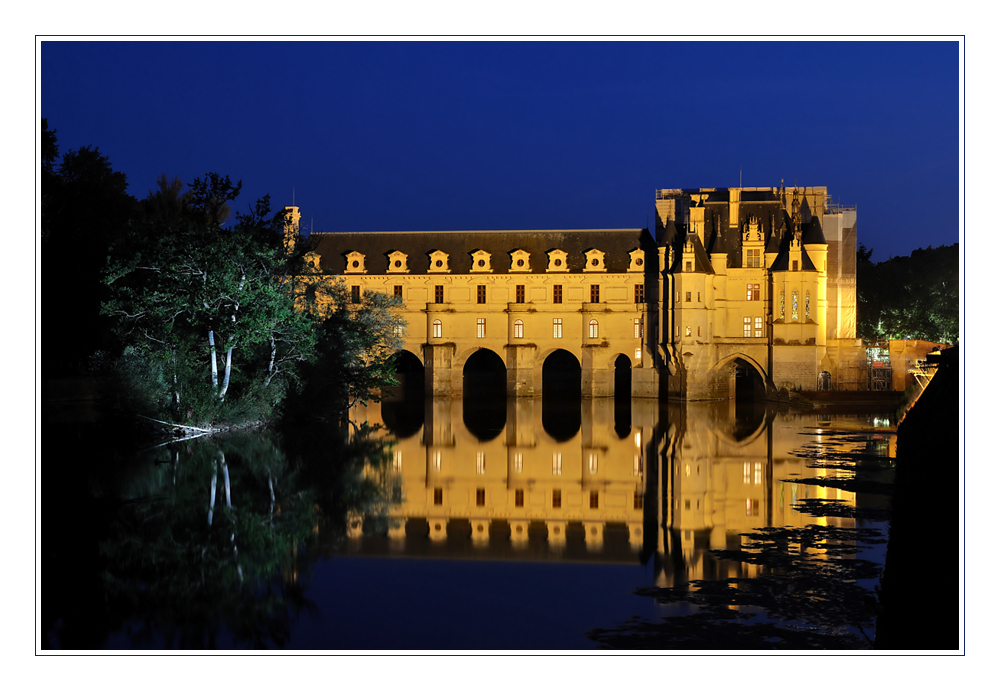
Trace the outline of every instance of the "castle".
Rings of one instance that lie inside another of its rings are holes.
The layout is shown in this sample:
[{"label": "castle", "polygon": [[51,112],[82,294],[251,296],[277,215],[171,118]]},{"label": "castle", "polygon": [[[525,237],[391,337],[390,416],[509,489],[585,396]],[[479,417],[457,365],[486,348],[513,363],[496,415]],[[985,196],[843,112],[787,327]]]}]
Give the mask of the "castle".
[{"label": "castle", "polygon": [[[728,398],[745,392],[770,398],[792,390],[854,390],[867,388],[866,354],[855,332],[856,209],[831,204],[826,187],[782,187],[663,189],[656,192],[656,225],[650,229],[313,233],[306,261],[315,280],[343,279],[355,299],[367,290],[399,296],[406,324],[401,357],[423,370],[427,395],[461,396],[466,368],[483,362],[506,371],[506,394],[519,397],[541,396],[547,363],[569,361],[579,368],[580,394],[589,399],[628,393],[633,397],[704,399]],[[298,228],[299,208],[289,207],[292,231]]]}]

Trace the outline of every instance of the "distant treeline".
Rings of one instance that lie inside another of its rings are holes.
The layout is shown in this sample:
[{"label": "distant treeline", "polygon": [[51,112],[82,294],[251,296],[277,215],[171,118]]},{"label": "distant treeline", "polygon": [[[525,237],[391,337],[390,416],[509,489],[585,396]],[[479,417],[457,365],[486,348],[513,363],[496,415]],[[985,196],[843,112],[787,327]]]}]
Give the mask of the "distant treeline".
[{"label": "distant treeline", "polygon": [[952,344],[959,344],[959,243],[953,245],[914,250],[909,256],[893,257],[877,264],[871,261],[872,250],[860,245],[857,255],[857,289],[858,309],[857,336],[868,341],[895,339],[922,340]]}]

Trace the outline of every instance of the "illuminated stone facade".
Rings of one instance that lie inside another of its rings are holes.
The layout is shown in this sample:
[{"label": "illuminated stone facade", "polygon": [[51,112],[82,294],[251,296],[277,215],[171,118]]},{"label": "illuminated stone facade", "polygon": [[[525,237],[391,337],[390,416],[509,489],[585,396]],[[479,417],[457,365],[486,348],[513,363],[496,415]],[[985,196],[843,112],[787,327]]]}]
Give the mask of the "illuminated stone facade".
[{"label": "illuminated stone facade", "polygon": [[[307,265],[315,276],[339,278],[356,292],[377,291],[401,297],[407,326],[403,345],[424,367],[427,394],[438,396],[462,396],[464,368],[471,357],[484,350],[495,353],[507,371],[507,394],[524,398],[541,395],[543,364],[557,351],[568,351],[580,365],[583,397],[614,396],[615,384],[627,381],[631,397],[730,398],[745,380],[762,396],[777,396],[780,390],[857,389],[866,387],[865,353],[855,335],[856,210],[831,206],[825,187],[781,188],[658,190],[654,233],[646,229],[312,233]],[[296,225],[299,209],[291,207]]]}]

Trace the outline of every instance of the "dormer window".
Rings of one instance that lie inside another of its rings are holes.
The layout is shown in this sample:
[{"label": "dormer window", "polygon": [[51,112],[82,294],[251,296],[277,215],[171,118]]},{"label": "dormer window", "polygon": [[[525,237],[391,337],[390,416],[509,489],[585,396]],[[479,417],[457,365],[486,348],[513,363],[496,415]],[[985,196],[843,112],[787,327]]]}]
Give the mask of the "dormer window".
[{"label": "dormer window", "polygon": [[450,271],[448,264],[449,255],[442,251],[436,250],[429,253],[430,262],[428,271],[434,273],[444,273]]},{"label": "dormer window", "polygon": [[530,271],[530,253],[523,250],[518,249],[510,252],[511,260],[510,272],[526,272]]},{"label": "dormer window", "polygon": [[548,251],[548,262],[547,271],[552,272],[564,272],[568,271],[567,253],[563,250],[556,249]]},{"label": "dormer window", "polygon": [[637,248],[629,253],[630,259],[630,263],[628,271],[633,272],[641,272],[645,270],[645,253],[641,248]]},{"label": "dormer window", "polygon": [[365,266],[365,255],[356,251],[353,251],[346,254],[346,266],[345,273],[349,273],[353,274],[360,273],[366,273]]},{"label": "dormer window", "polygon": [[584,271],[591,272],[602,272],[606,271],[605,265],[604,263],[605,253],[596,249],[590,249],[585,252],[586,261]]},{"label": "dormer window", "polygon": [[483,250],[477,250],[471,253],[472,261],[472,272],[492,272],[491,261],[491,254]]},{"label": "dormer window", "polygon": [[388,273],[408,273],[407,262],[407,256],[405,253],[398,251],[393,251],[388,254]]}]

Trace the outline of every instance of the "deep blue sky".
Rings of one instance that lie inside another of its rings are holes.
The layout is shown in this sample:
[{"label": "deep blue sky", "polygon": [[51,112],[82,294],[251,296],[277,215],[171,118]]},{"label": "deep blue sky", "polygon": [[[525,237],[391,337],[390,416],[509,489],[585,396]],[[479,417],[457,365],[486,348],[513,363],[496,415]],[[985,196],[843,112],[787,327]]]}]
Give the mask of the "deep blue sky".
[{"label": "deep blue sky", "polygon": [[131,194],[144,198],[162,172],[188,181],[213,170],[244,181],[241,209],[268,192],[275,208],[291,203],[293,186],[306,228],[318,231],[641,227],[651,223],[655,188],[731,186],[744,186],[826,185],[835,202],[858,205],[859,241],[875,249],[874,260],[959,241],[959,44],[955,42],[100,42],[43,42],[41,50],[41,113],[57,131],[60,150],[96,145],[129,180]]}]

